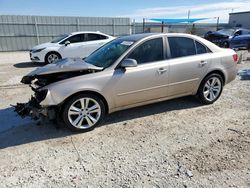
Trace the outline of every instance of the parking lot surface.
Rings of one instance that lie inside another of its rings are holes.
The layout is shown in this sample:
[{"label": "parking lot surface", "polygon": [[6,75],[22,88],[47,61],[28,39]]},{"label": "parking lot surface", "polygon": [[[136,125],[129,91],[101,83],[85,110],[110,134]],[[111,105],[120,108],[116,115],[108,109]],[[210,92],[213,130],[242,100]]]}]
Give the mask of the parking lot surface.
[{"label": "parking lot surface", "polygon": [[[62,127],[58,129],[52,124],[46,121],[38,125],[28,118],[22,119],[16,116],[10,104],[27,101],[32,93],[29,87],[19,84],[21,77],[42,64],[30,63],[28,52],[8,52],[0,54],[0,187],[111,187],[250,187],[250,80],[240,80],[239,77],[225,87],[220,99],[212,105],[205,106],[200,104],[195,97],[186,97],[123,111],[112,114],[107,117],[103,125],[90,132],[79,134],[75,134]],[[241,52],[243,62],[237,66],[241,69],[250,68],[250,53]]]}]

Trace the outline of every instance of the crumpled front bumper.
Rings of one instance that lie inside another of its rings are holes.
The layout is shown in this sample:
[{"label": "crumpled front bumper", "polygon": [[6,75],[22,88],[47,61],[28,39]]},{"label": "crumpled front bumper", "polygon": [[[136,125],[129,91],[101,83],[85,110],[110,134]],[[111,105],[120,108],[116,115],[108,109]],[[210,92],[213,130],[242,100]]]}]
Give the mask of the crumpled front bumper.
[{"label": "crumpled front bumper", "polygon": [[26,103],[18,103],[12,107],[16,108],[14,110],[17,114],[23,118],[27,116],[30,116],[32,119],[37,120],[45,117],[49,119],[49,120],[53,120],[56,119],[56,106],[52,106],[44,107],[39,104],[40,102],[36,97],[32,96],[30,100]]}]

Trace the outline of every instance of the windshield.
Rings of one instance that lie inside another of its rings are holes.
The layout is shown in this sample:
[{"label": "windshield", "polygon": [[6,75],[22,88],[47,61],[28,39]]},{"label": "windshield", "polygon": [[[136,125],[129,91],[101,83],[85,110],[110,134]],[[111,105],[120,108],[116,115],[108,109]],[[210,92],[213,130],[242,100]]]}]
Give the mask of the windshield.
[{"label": "windshield", "polygon": [[233,29],[223,29],[218,31],[218,32],[225,34],[229,36],[232,36],[233,35],[235,30]]},{"label": "windshield", "polygon": [[69,36],[69,34],[62,34],[64,35],[60,35],[51,41],[51,43],[56,43],[60,41]]},{"label": "windshield", "polygon": [[125,41],[120,39],[116,39],[108,43],[102,47],[97,50],[85,59],[83,60],[86,62],[93,65],[100,67],[106,68],[110,66],[134,43],[133,41]]}]

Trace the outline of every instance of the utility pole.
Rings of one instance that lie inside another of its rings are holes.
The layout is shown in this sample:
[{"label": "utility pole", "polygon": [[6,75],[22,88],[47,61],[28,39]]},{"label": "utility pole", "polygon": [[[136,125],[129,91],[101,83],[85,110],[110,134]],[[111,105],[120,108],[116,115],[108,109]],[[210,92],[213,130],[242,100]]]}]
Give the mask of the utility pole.
[{"label": "utility pole", "polygon": [[217,17],[217,24],[216,27],[218,31],[219,28],[219,17]]},{"label": "utility pole", "polygon": [[164,33],[164,22],[162,20],[161,28],[161,32]]},{"label": "utility pole", "polygon": [[190,10],[188,10],[188,21],[186,25],[186,31],[188,32],[189,21],[190,15]]},{"label": "utility pole", "polygon": [[143,34],[145,30],[145,18],[143,18]]},{"label": "utility pole", "polygon": [[190,17],[190,10],[188,10],[188,21]]}]

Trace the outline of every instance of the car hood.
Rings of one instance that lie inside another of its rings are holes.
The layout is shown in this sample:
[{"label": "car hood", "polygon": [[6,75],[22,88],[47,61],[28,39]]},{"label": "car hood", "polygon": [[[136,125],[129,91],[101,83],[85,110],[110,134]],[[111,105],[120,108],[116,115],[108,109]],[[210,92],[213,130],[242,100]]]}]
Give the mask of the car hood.
[{"label": "car hood", "polygon": [[66,58],[57,61],[54,63],[46,65],[42,67],[40,67],[29,73],[27,76],[45,75],[49,74],[67,72],[71,72],[85,70],[94,70],[99,71],[103,69],[102,67],[98,67],[91,64],[87,63],[83,60],[80,58]]},{"label": "car hood", "polygon": [[56,46],[56,43],[46,42],[48,43],[43,43],[39,45],[33,47],[32,50],[33,51],[39,49],[50,47],[52,47]]}]

